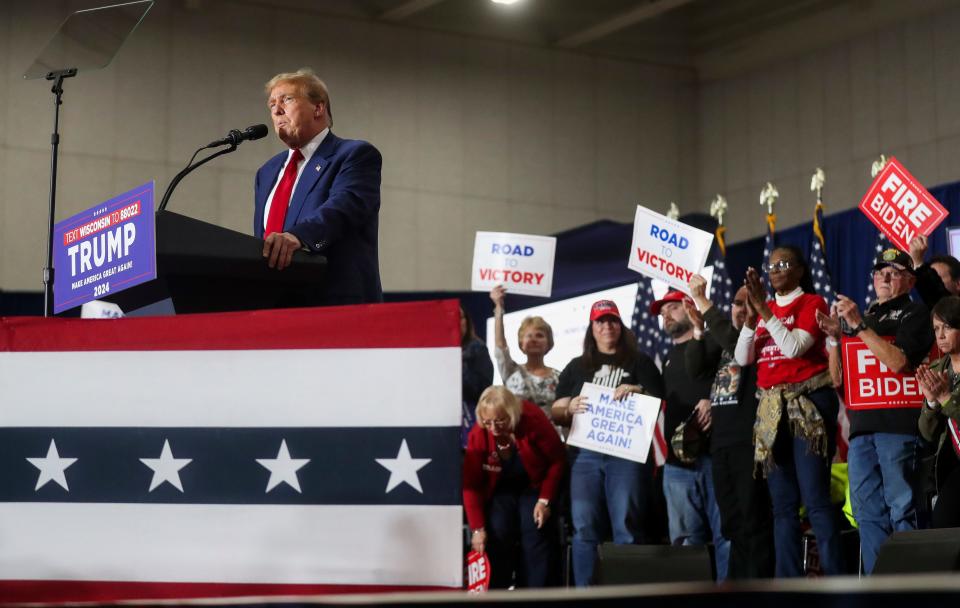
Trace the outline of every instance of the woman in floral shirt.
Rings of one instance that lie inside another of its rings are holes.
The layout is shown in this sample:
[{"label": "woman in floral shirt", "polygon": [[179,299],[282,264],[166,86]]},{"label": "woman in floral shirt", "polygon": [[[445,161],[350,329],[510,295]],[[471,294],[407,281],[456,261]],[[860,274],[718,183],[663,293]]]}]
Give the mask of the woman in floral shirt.
[{"label": "woman in floral shirt", "polygon": [[511,358],[505,336],[503,323],[505,288],[497,285],[491,292],[490,296],[495,306],[495,359],[503,384],[514,394],[522,400],[528,400],[540,407],[549,418],[551,406],[556,399],[556,389],[560,371],[545,365],[544,357],[554,345],[552,329],[541,317],[527,317],[522,321],[518,334],[519,349],[526,357],[526,362],[520,365]]}]

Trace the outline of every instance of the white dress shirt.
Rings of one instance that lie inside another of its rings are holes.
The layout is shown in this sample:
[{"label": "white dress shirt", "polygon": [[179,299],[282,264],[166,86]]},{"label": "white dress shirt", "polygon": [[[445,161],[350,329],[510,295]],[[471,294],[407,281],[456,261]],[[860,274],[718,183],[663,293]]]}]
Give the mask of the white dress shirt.
[{"label": "white dress shirt", "polygon": [[[325,128],[300,149],[303,159],[298,164],[297,177],[291,192],[290,201],[292,202],[296,187],[307,163],[320,145],[329,132],[329,128]],[[265,230],[275,192],[284,173],[286,168],[292,157],[293,153],[293,149],[289,149],[286,161],[281,168],[279,172],[278,177],[269,194],[265,205],[263,217],[263,226]]]}]

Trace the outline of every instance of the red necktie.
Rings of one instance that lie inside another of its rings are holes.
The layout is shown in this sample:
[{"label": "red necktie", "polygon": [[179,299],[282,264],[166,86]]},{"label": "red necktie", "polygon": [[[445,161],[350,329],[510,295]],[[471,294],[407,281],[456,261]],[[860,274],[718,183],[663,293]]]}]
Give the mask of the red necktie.
[{"label": "red necktie", "polygon": [[294,149],[272,199],[264,234],[264,238],[275,232],[282,232],[290,199],[297,177],[299,161],[304,158],[300,149]]}]

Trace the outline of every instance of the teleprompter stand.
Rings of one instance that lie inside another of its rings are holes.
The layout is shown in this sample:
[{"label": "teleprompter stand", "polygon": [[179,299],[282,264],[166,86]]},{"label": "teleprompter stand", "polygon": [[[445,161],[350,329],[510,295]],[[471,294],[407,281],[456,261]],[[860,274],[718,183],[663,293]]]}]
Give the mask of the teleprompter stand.
[{"label": "teleprompter stand", "polygon": [[62,103],[64,79],[76,76],[80,71],[100,69],[108,65],[120,48],[154,4],[154,0],[139,0],[133,2],[77,11],[67,17],[54,35],[24,74],[25,79],[45,79],[54,82],[51,91],[54,95],[54,125],[51,140],[51,164],[48,209],[47,250],[46,264],[43,270],[44,298],[44,316],[50,316],[53,303],[54,268],[53,263],[53,237],[55,220],[59,146],[60,140],[59,127],[60,107]]}]

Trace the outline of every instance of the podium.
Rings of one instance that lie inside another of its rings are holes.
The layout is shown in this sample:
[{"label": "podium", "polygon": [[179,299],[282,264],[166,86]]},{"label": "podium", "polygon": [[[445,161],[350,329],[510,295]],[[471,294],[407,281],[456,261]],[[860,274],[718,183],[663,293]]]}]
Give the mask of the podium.
[{"label": "podium", "polygon": [[294,254],[292,264],[281,271],[269,268],[262,255],[263,241],[258,238],[165,210],[156,213],[157,279],[102,298],[117,305],[127,314],[180,314],[313,306],[320,304],[326,265],[326,257],[299,251]]}]

